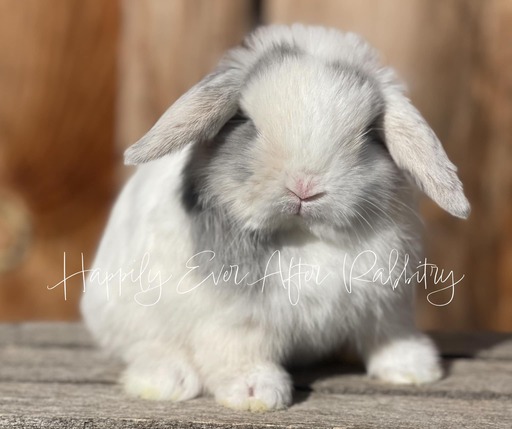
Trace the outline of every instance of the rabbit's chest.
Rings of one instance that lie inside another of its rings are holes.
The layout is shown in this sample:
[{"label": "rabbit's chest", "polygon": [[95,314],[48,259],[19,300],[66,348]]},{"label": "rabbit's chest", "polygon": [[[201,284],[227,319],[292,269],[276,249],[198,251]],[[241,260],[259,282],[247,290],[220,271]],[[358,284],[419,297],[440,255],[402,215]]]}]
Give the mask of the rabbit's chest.
[{"label": "rabbit's chest", "polygon": [[343,261],[348,259],[345,253],[327,246],[311,245],[298,248],[283,248],[271,254],[265,266],[257,292],[260,299],[253,295],[252,307],[258,300],[261,304],[257,308],[259,318],[265,321],[266,331],[270,337],[286,338],[287,348],[293,356],[300,355],[300,359],[308,361],[328,352],[334,347],[341,344],[347,335],[347,328],[350,324],[345,321],[351,317],[352,309],[359,306],[353,299],[359,299],[345,288],[342,269]]},{"label": "rabbit's chest", "polygon": [[259,290],[263,293],[267,293],[270,298],[278,300],[283,306],[302,307],[313,301],[324,301],[339,296],[341,286],[340,282],[341,278],[339,269],[341,254],[317,247],[313,248],[289,249],[286,248],[273,252],[265,262],[260,265],[260,272],[255,284],[260,285]]},{"label": "rabbit's chest", "polygon": [[262,294],[266,309],[271,309],[273,315],[280,320],[281,326],[288,324],[295,329],[305,329],[310,334],[316,334],[316,330],[324,332],[332,327],[339,326],[344,314],[348,312],[350,308],[357,304],[352,301],[359,298],[352,294],[346,268],[350,266],[353,258],[347,252],[322,244],[297,247],[284,247],[278,251],[273,252],[265,263],[258,280],[258,292]]}]

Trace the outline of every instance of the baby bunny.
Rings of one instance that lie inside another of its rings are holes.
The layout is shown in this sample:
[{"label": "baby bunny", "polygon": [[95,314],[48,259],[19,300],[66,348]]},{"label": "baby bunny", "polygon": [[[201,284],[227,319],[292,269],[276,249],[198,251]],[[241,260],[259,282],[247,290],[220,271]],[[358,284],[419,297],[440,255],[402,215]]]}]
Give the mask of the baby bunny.
[{"label": "baby bunny", "polygon": [[434,344],[415,328],[413,307],[414,285],[401,275],[409,260],[414,268],[421,258],[420,225],[414,203],[416,186],[451,214],[465,219],[470,209],[454,167],[427,123],[406,97],[392,70],[379,64],[377,53],[357,35],[324,28],[295,25],[261,27],[223,57],[217,68],[175,102],[144,137],[125,152],[126,163],[140,165],[118,199],[100,245],[81,305],[85,323],[101,345],[128,365],[121,379],[127,393],[145,398],[180,401],[208,393],[226,407],[255,411],[283,409],[292,403],[292,382],[284,367],[313,363],[347,345],[359,352],[370,376],[392,383],[417,384],[438,380],[442,374]]}]

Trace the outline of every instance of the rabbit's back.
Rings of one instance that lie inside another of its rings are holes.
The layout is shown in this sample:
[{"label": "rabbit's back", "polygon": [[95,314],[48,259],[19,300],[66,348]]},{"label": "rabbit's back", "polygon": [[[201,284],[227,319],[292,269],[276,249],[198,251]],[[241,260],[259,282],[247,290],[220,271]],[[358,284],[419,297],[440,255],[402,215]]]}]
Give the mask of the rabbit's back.
[{"label": "rabbit's back", "polygon": [[[140,166],[125,186],[115,204],[87,279],[85,292],[81,302],[81,308],[84,319],[91,331],[107,349],[116,350],[139,339],[147,334],[144,320],[161,317],[157,307],[161,305],[168,294],[163,293],[164,288],[169,288],[172,278],[184,274],[175,271],[182,265],[178,260],[192,251],[188,237],[188,221],[187,216],[177,196],[180,191],[181,173],[189,150],[185,150],[180,153]],[[173,305],[175,299],[167,304]]]}]

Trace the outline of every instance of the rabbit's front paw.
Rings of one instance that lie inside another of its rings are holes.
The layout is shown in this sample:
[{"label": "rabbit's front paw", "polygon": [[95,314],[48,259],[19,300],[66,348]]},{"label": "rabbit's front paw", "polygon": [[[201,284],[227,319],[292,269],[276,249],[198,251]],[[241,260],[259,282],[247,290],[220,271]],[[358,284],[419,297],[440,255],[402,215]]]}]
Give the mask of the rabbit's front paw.
[{"label": "rabbit's front paw", "polygon": [[442,377],[443,373],[439,361],[438,353],[435,347],[429,338],[422,336],[404,340],[396,340],[376,350],[370,357],[368,365],[368,374],[383,381],[394,384],[422,384],[437,381]]},{"label": "rabbit's front paw", "polygon": [[216,401],[222,405],[230,408],[255,412],[273,411],[287,408],[290,404],[292,399],[292,385],[289,375],[282,369],[273,365],[262,365],[254,368],[250,371],[231,378],[224,384],[218,387],[214,392]]},{"label": "rabbit's front paw", "polygon": [[162,400],[181,401],[194,398],[200,394],[202,389],[199,378],[194,369],[186,362],[180,359],[166,362],[156,362],[149,360],[143,364],[139,363],[130,365],[124,373],[121,380],[125,390],[129,395],[152,400]]}]

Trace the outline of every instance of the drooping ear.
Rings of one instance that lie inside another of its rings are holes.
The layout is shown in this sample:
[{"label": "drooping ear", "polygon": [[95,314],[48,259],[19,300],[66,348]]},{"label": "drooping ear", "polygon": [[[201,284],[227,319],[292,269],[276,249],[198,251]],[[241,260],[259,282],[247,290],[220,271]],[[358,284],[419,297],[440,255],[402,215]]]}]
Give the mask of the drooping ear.
[{"label": "drooping ear", "polygon": [[145,136],[125,151],[125,164],[134,165],[147,162],[161,157],[190,143],[209,140],[215,136],[223,126],[237,111],[240,88],[242,80],[240,70],[234,69],[216,70],[207,76],[176,101],[161,117]]},{"label": "drooping ear", "polygon": [[400,88],[395,86],[389,86],[384,89],[385,103],[385,110],[383,118],[383,131],[386,144],[391,156],[396,164],[411,175],[420,189],[441,207],[456,217],[467,218],[470,212],[470,205],[464,194],[462,184],[456,173],[457,168],[448,158],[438,138],[422,116],[418,111],[403,94]]}]

